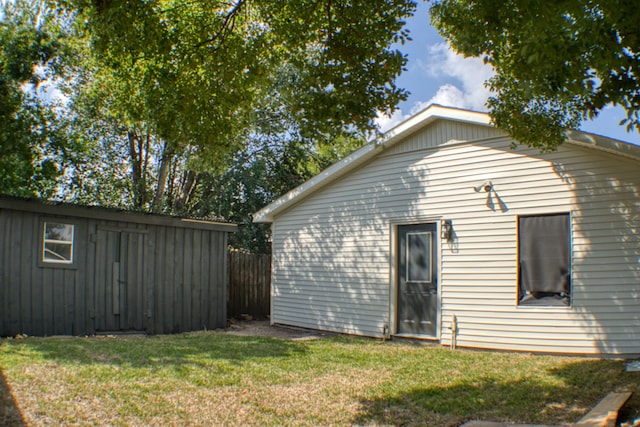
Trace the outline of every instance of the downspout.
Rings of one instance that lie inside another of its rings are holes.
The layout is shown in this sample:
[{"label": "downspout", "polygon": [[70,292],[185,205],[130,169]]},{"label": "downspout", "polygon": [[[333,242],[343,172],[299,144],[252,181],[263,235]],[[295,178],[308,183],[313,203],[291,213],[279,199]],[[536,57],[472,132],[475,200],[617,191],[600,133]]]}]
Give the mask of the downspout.
[{"label": "downspout", "polygon": [[457,332],[458,332],[457,322],[457,318],[455,314],[453,314],[451,320],[451,324],[450,328],[451,332],[451,349],[454,350],[456,349]]}]

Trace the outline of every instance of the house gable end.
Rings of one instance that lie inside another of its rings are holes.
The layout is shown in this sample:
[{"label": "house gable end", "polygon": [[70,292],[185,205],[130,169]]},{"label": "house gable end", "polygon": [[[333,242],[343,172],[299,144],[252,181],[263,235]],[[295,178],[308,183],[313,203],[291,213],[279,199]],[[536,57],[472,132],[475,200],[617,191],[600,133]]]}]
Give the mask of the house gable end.
[{"label": "house gable end", "polygon": [[[367,164],[375,158],[421,150],[426,150],[461,142],[488,140],[494,138],[509,138],[507,134],[491,125],[488,114],[453,108],[432,105],[389,131],[382,137],[361,148],[284,195],[254,214],[253,221],[257,223],[270,223],[274,221],[274,217],[293,207],[311,195]],[[577,131],[568,130],[568,143],[583,146],[636,160],[640,160],[640,147],[621,141]]]},{"label": "house gable end", "polygon": [[437,120],[423,129],[408,136],[401,141],[386,149],[383,155],[393,155],[415,151],[433,149],[448,144],[486,139],[498,137],[504,137],[505,133],[493,127],[485,125],[472,124],[458,121],[446,120]]},{"label": "house gable end", "polygon": [[275,215],[280,214],[321,189],[370,162],[375,158],[381,155],[392,154],[432,148],[451,142],[458,142],[502,136],[506,134],[489,125],[488,114],[432,105],[416,115],[387,132],[381,139],[372,142],[336,163],[308,181],[290,191],[269,205],[254,214],[254,222],[272,223]]}]

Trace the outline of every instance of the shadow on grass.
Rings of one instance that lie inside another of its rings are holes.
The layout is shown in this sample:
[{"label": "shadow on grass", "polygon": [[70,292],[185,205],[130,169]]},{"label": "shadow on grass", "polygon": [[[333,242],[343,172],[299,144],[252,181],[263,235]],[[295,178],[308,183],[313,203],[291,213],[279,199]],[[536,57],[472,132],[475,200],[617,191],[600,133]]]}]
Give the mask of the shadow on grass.
[{"label": "shadow on grass", "polygon": [[204,365],[211,362],[222,361],[232,364],[241,364],[246,361],[267,358],[284,358],[303,354],[306,350],[304,343],[281,339],[258,337],[235,336],[224,334],[202,333],[175,335],[124,337],[91,337],[31,338],[19,341],[5,341],[5,345],[20,347],[17,351],[30,353],[45,360],[77,364],[97,364],[146,368],[155,366]]},{"label": "shadow on grass", "polygon": [[[409,425],[422,425],[457,426],[468,420],[559,425],[575,422],[579,419],[610,391],[632,391],[638,393],[640,376],[624,372],[622,362],[607,360],[582,360],[562,364],[550,370],[548,377],[527,376],[525,371],[519,379],[506,379],[500,375],[482,374],[471,377],[462,376],[460,381],[453,385],[426,384],[397,393],[394,398],[369,399],[361,401],[363,408],[360,416],[353,420],[354,424]],[[634,399],[627,405],[635,406],[639,405],[638,399]],[[633,413],[639,408],[628,408]]]},{"label": "shadow on grass", "polygon": [[19,410],[9,387],[3,371],[0,368],[0,425],[5,426],[17,427],[26,425]]}]

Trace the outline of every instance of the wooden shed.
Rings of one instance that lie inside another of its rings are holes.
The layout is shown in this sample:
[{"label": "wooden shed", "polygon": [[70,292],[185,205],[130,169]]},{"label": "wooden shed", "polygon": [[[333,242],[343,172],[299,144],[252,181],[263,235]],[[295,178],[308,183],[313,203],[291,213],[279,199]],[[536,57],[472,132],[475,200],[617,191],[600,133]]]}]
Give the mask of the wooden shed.
[{"label": "wooden shed", "polygon": [[274,323],[376,337],[390,336],[422,338],[443,344],[478,348],[578,354],[639,354],[640,346],[640,146],[576,131],[568,131],[569,140],[555,152],[544,154],[522,146],[512,147],[513,139],[491,125],[487,114],[433,105],[254,214],[254,221],[272,223],[273,243],[271,319]]},{"label": "wooden shed", "polygon": [[117,210],[1,197],[0,203],[0,336],[23,334],[36,336],[57,335],[80,335],[108,332],[136,331],[157,334],[219,328],[226,326],[227,234],[237,228],[231,224],[121,211]]}]

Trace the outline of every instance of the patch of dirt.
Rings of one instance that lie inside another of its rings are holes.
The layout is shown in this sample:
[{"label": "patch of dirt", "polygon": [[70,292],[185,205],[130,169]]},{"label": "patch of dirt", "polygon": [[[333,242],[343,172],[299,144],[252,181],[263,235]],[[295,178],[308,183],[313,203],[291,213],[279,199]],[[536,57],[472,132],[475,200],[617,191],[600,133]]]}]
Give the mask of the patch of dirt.
[{"label": "patch of dirt", "polygon": [[260,321],[256,320],[250,321],[234,321],[223,332],[233,335],[244,336],[251,336],[270,337],[294,340],[313,340],[320,339],[330,334],[330,333],[314,330],[277,325],[270,325],[270,321]]}]

